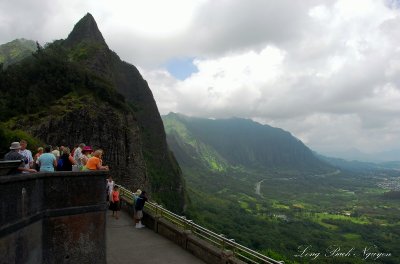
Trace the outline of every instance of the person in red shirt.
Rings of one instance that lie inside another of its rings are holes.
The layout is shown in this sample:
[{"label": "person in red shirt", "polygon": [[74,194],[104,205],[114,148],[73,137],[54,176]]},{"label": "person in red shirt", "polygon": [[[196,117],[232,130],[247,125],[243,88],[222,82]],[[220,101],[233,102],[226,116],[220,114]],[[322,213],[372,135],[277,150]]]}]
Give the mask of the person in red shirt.
[{"label": "person in red shirt", "polygon": [[118,214],[119,209],[120,211],[120,200],[118,186],[114,186],[113,190],[111,194],[110,209],[111,210],[113,211],[112,215],[114,218],[114,215],[116,219],[119,219]]}]

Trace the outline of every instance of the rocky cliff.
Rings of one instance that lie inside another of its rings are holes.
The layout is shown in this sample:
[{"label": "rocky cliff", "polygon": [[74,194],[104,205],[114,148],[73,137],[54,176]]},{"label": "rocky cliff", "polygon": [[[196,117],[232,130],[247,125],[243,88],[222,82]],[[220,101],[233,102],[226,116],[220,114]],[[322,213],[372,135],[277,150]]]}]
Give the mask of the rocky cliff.
[{"label": "rocky cliff", "polygon": [[167,146],[162,122],[151,90],[135,66],[122,61],[114,52],[109,49],[92,16],[88,13],[76,25],[66,40],[58,40],[39,50],[31,57],[2,71],[0,77],[0,94],[3,99],[0,105],[2,127],[8,131],[23,131],[49,144],[70,146],[82,142],[105,149],[105,163],[109,164],[116,180],[134,190],[138,188],[149,190],[153,199],[174,211],[181,212],[184,206],[184,186],[179,166]]}]

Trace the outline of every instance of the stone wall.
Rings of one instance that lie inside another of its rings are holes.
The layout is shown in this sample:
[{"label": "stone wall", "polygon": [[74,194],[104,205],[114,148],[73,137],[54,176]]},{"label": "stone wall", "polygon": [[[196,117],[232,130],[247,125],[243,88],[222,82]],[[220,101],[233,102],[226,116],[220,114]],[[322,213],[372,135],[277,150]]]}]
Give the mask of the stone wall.
[{"label": "stone wall", "polygon": [[26,174],[0,176],[0,191],[1,195],[0,208],[0,257],[0,264],[7,263],[106,263],[105,223],[106,203],[106,179],[108,172],[98,171],[96,172],[65,172]]}]

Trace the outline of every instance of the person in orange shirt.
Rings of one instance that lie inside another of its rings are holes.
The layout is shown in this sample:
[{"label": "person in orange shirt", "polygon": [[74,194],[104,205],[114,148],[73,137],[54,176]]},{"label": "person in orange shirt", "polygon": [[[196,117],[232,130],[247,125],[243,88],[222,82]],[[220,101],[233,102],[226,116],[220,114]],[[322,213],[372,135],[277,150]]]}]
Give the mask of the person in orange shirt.
[{"label": "person in orange shirt", "polygon": [[87,163],[86,164],[86,168],[89,170],[109,170],[108,166],[103,166],[102,163],[102,159],[103,151],[100,149],[94,152],[92,157],[88,159]]},{"label": "person in orange shirt", "polygon": [[118,186],[115,185],[111,194],[110,208],[113,212],[112,216],[114,217],[114,215],[116,219],[119,219],[118,214],[119,209],[120,211],[120,204],[119,193]]}]

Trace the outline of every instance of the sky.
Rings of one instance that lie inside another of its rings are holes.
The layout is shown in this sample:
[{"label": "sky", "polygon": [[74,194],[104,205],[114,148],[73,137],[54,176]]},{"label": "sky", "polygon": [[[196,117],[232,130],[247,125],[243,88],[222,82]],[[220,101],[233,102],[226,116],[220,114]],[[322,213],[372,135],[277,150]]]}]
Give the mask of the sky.
[{"label": "sky", "polygon": [[400,159],[400,128],[400,0],[281,0],[277,1],[261,0],[140,0],[68,0],[0,0],[0,44],[19,38],[32,39],[42,44],[67,37],[76,22],[88,12],[93,15],[109,47],[117,53],[121,59],[135,65],[149,84],[157,103],[160,113],[178,112],[186,115],[213,118],[243,117],[287,130],[317,152],[336,156],[347,153],[378,153],[383,157],[383,152],[395,153],[390,159]]}]

